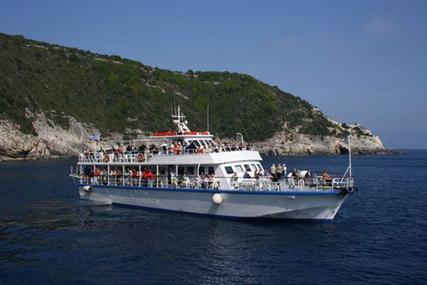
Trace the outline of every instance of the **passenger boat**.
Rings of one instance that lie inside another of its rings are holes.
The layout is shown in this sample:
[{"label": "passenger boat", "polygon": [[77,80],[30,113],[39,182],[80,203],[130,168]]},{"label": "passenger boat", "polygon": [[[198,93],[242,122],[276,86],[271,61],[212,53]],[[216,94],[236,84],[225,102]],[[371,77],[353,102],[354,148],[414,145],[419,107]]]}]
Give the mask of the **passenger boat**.
[{"label": "passenger boat", "polygon": [[176,127],[176,131],[157,132],[146,138],[129,142],[127,146],[123,144],[117,144],[109,149],[100,147],[93,151],[87,151],[79,155],[76,172],[71,174],[77,184],[80,198],[108,204],[118,204],[198,214],[238,218],[261,218],[319,220],[333,220],[345,200],[355,190],[351,170],[351,150],[349,154],[349,165],[344,175],[327,179],[321,176],[294,173],[280,177],[273,177],[263,168],[261,155],[253,147],[243,145],[243,135],[241,144],[237,146],[229,146],[216,142],[209,131],[195,132],[190,130],[184,115],[178,106],[177,111],[171,116]]}]

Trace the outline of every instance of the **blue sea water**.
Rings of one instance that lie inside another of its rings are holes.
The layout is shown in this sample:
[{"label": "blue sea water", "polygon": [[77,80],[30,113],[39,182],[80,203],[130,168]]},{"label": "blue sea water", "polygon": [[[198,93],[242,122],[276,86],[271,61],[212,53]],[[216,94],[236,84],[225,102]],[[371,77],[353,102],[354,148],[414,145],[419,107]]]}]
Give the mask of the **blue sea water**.
[{"label": "blue sea water", "polygon": [[[384,156],[357,156],[353,158],[354,171],[359,191],[348,199],[332,224],[227,220],[195,215],[154,211],[116,206],[98,206],[79,200],[75,186],[67,176],[73,161],[0,162],[0,284],[362,284],[427,284],[427,151],[405,151],[402,155]],[[265,159],[265,164],[285,161],[290,168],[328,169],[336,172],[345,171],[347,158],[343,156],[313,156],[309,157],[278,157]]]}]

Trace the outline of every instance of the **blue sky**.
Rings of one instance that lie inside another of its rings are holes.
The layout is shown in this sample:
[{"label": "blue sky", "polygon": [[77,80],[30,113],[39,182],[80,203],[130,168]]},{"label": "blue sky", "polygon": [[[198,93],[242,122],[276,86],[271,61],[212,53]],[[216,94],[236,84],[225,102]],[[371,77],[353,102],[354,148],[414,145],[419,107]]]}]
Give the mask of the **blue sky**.
[{"label": "blue sky", "polygon": [[382,138],[387,147],[398,148],[427,148],[427,1],[360,0],[348,1],[220,1],[64,1],[46,1],[0,0],[0,32],[23,35],[29,38],[109,54],[116,54],[141,61],[146,64],[176,70],[210,70],[243,72],[304,98],[335,120],[347,122],[358,122],[371,129]]}]

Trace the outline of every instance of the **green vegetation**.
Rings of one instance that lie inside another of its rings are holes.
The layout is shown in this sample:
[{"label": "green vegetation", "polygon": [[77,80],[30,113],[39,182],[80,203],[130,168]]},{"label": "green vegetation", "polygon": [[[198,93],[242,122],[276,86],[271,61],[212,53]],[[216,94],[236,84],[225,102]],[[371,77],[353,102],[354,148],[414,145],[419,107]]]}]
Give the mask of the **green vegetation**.
[{"label": "green vegetation", "polygon": [[136,61],[124,59],[117,55],[107,56],[76,49],[29,40],[19,36],[11,36],[0,33],[0,118],[13,120],[22,126],[22,131],[32,133],[30,121],[25,115],[26,108],[33,112],[44,111],[52,121],[67,126],[66,116],[70,115],[83,122],[91,123],[105,132],[124,132],[125,128],[133,129],[137,128],[147,131],[171,129],[170,112],[171,101],[181,105],[190,122],[190,128],[197,130],[206,129],[206,106],[210,106],[211,130],[217,135],[223,137],[234,137],[237,131],[243,133],[248,141],[267,139],[282,128],[283,123],[287,120],[289,128],[298,128],[301,133],[324,136],[331,134],[328,128],[333,126],[321,112],[314,111],[311,105],[300,98],[257,80],[249,75],[226,72],[198,72],[190,70],[184,73],[150,67]]}]

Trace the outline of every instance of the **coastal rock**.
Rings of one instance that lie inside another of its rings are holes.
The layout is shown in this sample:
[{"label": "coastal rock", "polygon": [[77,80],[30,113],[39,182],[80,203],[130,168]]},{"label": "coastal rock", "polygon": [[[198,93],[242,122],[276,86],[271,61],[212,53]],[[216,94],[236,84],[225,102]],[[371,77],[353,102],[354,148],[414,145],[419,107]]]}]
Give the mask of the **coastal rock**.
[{"label": "coastal rock", "polygon": [[269,155],[300,155],[323,154],[344,154],[348,153],[347,135],[350,137],[352,152],[356,154],[375,154],[388,153],[381,140],[378,136],[372,135],[371,131],[364,128],[357,124],[349,125],[344,128],[339,123],[334,122],[338,136],[317,136],[301,134],[296,130],[288,130],[285,123],[282,132],[277,133],[271,138],[265,141],[255,143],[256,147],[261,153]]},{"label": "coastal rock", "polygon": [[[19,124],[6,120],[0,120],[0,160],[47,159],[65,157],[77,157],[78,153],[86,149],[93,149],[96,145],[88,140],[89,134],[99,132],[93,126],[79,122],[74,118],[68,115],[68,128],[61,126],[46,117],[44,111],[36,114],[27,111],[26,116],[32,120],[33,134],[26,134],[21,131]],[[357,124],[342,127],[342,124],[334,122],[336,132],[340,134],[336,136],[316,136],[297,133],[299,129],[288,129],[285,123],[282,131],[277,133],[271,138],[261,142],[253,143],[263,155],[300,155],[323,154],[344,154],[348,152],[348,148],[344,134],[350,135],[352,152],[358,154],[375,154],[387,152],[378,136],[374,136],[371,132]],[[123,134],[112,133],[106,139],[113,141],[119,141],[123,140]],[[223,139],[219,141],[231,144],[238,144],[238,140],[230,139]]]},{"label": "coastal rock", "polygon": [[41,112],[35,115],[33,114],[26,114],[33,119],[32,125],[34,134],[24,134],[20,129],[20,125],[8,120],[0,120],[0,160],[7,160],[34,159],[46,159],[64,157],[75,157],[80,152],[89,147],[93,147],[93,144],[88,142],[87,138],[91,127],[85,126],[71,117],[69,119],[69,128],[64,128],[53,123],[51,120],[47,119],[44,113]]}]

